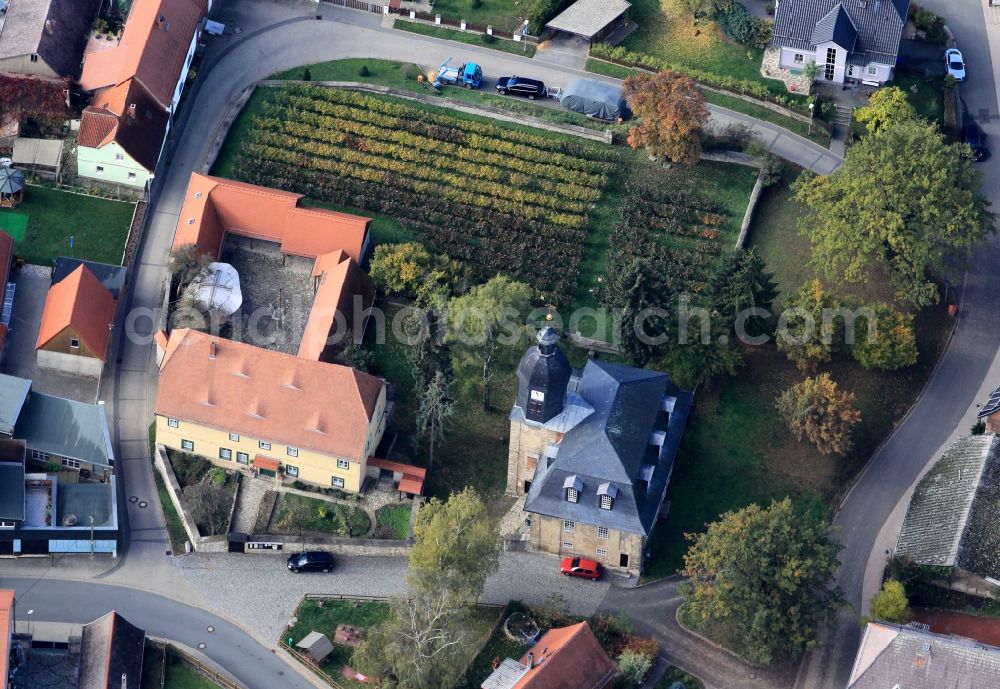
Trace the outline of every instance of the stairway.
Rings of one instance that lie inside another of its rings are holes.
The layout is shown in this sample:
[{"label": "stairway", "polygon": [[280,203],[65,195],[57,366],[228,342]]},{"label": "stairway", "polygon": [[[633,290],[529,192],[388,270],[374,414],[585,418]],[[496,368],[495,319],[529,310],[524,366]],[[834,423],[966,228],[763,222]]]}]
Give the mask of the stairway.
[{"label": "stairway", "polygon": [[833,122],[835,132],[834,136],[840,139],[845,139],[848,130],[850,126],[852,116],[853,108],[835,103],[836,113]]}]

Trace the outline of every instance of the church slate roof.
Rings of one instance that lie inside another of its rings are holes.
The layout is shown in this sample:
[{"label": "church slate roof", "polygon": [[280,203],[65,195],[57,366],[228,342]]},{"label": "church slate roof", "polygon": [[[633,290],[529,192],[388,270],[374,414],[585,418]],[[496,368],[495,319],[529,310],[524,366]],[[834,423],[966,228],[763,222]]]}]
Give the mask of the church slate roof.
[{"label": "church slate roof", "polygon": [[[802,50],[813,50],[822,39],[833,40],[851,52],[863,54],[867,61],[895,65],[910,0],[780,0],[776,6],[772,43],[777,46]],[[849,31],[842,15],[846,15],[854,32]],[[839,42],[846,41],[849,45]]]},{"label": "church slate roof", "polygon": [[[673,463],[693,397],[693,392],[680,390],[665,373],[634,368],[603,361],[589,360],[578,380],[575,392],[594,408],[594,412],[565,432],[554,460],[540,463],[526,499],[525,511],[563,519],[598,525],[648,536],[658,515]],[[568,478],[576,476],[583,484],[578,501],[573,503],[566,501],[564,486]],[[602,485],[617,489],[612,510],[601,509],[598,490]],[[658,431],[662,434],[663,445],[650,445],[651,436]],[[665,400],[673,398],[671,412]],[[513,418],[518,416],[516,406]]]}]

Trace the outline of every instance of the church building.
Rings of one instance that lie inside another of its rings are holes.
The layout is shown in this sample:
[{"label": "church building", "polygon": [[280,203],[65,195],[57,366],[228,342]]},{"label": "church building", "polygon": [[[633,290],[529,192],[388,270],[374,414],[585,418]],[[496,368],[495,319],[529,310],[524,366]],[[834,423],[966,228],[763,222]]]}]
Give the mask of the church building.
[{"label": "church building", "polygon": [[511,426],[506,493],[512,496],[526,496],[524,510],[529,515],[531,547],[539,551],[596,560],[608,568],[635,574],[640,574],[649,539],[660,512],[694,393],[677,388],[668,374],[590,359],[582,370],[574,371],[564,353],[558,347],[559,335],[552,327],[545,327],[518,366],[518,393],[510,416]]}]

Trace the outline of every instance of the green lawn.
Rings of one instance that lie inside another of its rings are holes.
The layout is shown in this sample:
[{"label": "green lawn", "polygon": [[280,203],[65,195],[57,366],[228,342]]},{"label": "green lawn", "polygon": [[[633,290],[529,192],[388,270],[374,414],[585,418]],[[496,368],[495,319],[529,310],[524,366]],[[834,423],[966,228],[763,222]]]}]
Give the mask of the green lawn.
[{"label": "green lawn", "polygon": [[[854,434],[855,448],[844,458],[820,455],[809,443],[796,441],[777,416],[773,405],[782,391],[805,377],[771,344],[746,350],[747,365],[735,376],[698,391],[668,493],[669,513],[654,531],[645,577],[655,579],[674,573],[682,564],[682,557],[689,544],[683,533],[697,533],[722,513],[755,502],[763,503],[789,495],[802,503],[833,503],[914,401],[942,351],[951,323],[942,305],[917,313],[915,320],[920,357],[916,365],[896,372],[865,371],[843,352],[823,367],[840,386],[855,393],[862,420]],[[790,172],[781,185],[765,192],[756,212],[748,241],[760,250],[781,289],[791,291],[813,277],[808,239],[798,232],[796,223],[805,210],[792,199],[787,183],[793,178]],[[884,275],[875,275],[869,285],[845,287],[831,281],[825,286],[835,293],[865,302],[892,297]]]},{"label": "green lawn", "polygon": [[[154,466],[152,471],[164,517],[172,554],[180,554],[184,552],[184,545],[187,540],[187,534],[175,507],[170,497],[169,491],[158,469]],[[155,453],[155,422],[150,424],[148,431],[149,448],[151,460]]]},{"label": "green lawn", "polygon": [[285,493],[281,496],[279,511],[276,525],[280,531],[296,533],[304,531],[327,533],[339,536],[358,538],[366,535],[371,522],[365,511],[358,508],[290,493]]},{"label": "green lawn", "polygon": [[29,218],[26,214],[16,211],[6,210],[0,214],[0,229],[12,237],[16,242],[20,242],[24,240]]},{"label": "green lawn", "polygon": [[407,539],[409,532],[409,526],[412,510],[412,505],[388,505],[378,509],[375,514],[377,524],[376,537],[380,537],[379,532],[383,526],[392,534],[388,537],[399,539]]},{"label": "green lawn", "polygon": [[714,22],[702,19],[696,26],[689,12],[683,9],[680,0],[634,0],[629,15],[640,27],[621,43],[627,49],[661,58],[681,67],[688,67],[740,79],[762,82],[776,93],[785,93],[786,89],[781,82],[764,78],[759,72],[763,51],[737,44],[723,35]]},{"label": "green lawn", "polygon": [[[220,689],[218,685],[208,679],[187,664],[183,662],[173,649],[167,649],[166,670],[162,689]],[[163,646],[147,640],[144,653],[141,689],[161,689],[160,679],[164,668]]]},{"label": "green lawn", "polygon": [[437,0],[431,9],[431,13],[458,20],[464,19],[470,23],[485,25],[489,25],[502,30],[511,31],[522,24],[525,18],[525,13],[530,5],[532,0],[521,0],[515,3],[508,0],[482,0],[476,7],[476,0]]},{"label": "green lawn", "polygon": [[506,52],[533,57],[536,51],[535,45],[528,44],[523,41],[517,42],[499,37],[488,37],[487,34],[468,31],[464,32],[458,29],[397,19],[393,28],[403,31],[455,41]]},{"label": "green lawn", "polygon": [[[23,214],[29,217],[23,239],[15,244],[15,253],[24,255],[28,264],[51,265],[58,256],[68,256],[114,264],[120,263],[132,218],[135,204],[81,195],[44,187],[30,186],[25,189],[25,198],[16,210],[0,209],[0,226],[7,226],[3,219],[7,215]],[[70,249],[70,237],[74,238],[74,247]]]},{"label": "green lawn", "polygon": [[921,74],[901,68],[896,70],[891,85],[896,86],[906,91],[909,100],[921,117],[944,126],[944,102],[943,77],[935,76],[928,79]]}]

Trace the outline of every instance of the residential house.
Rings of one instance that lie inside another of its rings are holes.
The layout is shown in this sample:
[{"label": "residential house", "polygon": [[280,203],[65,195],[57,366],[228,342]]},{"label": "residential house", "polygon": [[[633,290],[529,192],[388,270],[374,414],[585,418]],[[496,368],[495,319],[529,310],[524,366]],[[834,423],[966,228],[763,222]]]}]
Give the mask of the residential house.
[{"label": "residential house", "polygon": [[200,34],[200,24],[210,7],[210,0],[134,0],[119,43],[113,48],[86,55],[80,80],[82,89],[93,93],[92,104],[84,109],[81,119],[77,152],[78,174],[82,177],[140,188],[145,188],[152,178],[184,87]]},{"label": "residential house", "polygon": [[955,442],[935,463],[916,486],[910,501],[895,551],[896,556],[911,559],[918,564],[953,568],[955,575],[953,579],[961,582],[963,590],[987,590],[1000,584],[1000,455],[1000,437],[991,434],[965,437]]},{"label": "residential house", "polygon": [[525,496],[524,511],[530,515],[530,545],[543,552],[593,558],[606,566],[632,573],[640,573],[648,539],[658,518],[694,393],[679,389],[666,374],[590,359],[581,372],[574,372],[558,345],[558,333],[548,326],[537,334],[538,345],[530,348],[519,364],[517,397],[511,415],[507,494]]},{"label": "residential house", "polygon": [[4,10],[0,14],[0,73],[20,74],[54,79],[68,77],[74,78],[79,74],[81,58],[86,40],[101,3],[97,0],[1,0],[0,5]]},{"label": "residential house", "polygon": [[77,685],[77,689],[121,689],[138,688],[142,683],[142,673],[145,639],[144,630],[132,624],[116,612],[112,611],[97,620],[83,626],[81,638]]},{"label": "residential house", "polygon": [[29,460],[39,465],[58,464],[63,468],[78,471],[81,478],[106,479],[110,477],[114,464],[114,457],[104,403],[88,404],[41,393],[31,390],[31,381],[0,373],[0,438],[22,439],[26,444]]},{"label": "residential house", "polygon": [[[115,297],[87,265],[81,261],[69,274],[64,273],[69,261],[63,260],[63,270],[54,272],[43,310],[36,342],[37,363],[39,367],[86,376],[100,376],[106,359],[115,312]],[[111,271],[117,279],[125,270],[119,267],[119,271]]]},{"label": "residential house", "polygon": [[604,689],[611,686],[617,674],[617,666],[601,647],[587,623],[582,622],[568,627],[554,628],[546,632],[520,660],[504,659],[481,685],[481,689]]},{"label": "residential house", "polygon": [[1000,385],[993,392],[988,400],[981,408],[978,414],[978,419],[984,422],[988,433],[1000,434]]},{"label": "residential house", "polygon": [[13,257],[14,241],[10,235],[0,229],[0,294],[3,298],[0,302],[0,360],[2,360],[5,338],[12,314],[14,293],[16,288],[16,283],[10,279],[10,271]]},{"label": "residential house", "polygon": [[386,388],[381,379],[345,366],[312,360],[223,339],[186,328],[171,332],[162,360],[155,410],[157,442],[173,450],[196,454],[224,467],[251,466],[264,475],[283,473],[285,477],[353,492],[360,492],[369,459],[381,440],[386,423]]},{"label": "residential house", "polygon": [[815,63],[819,69],[817,79],[841,85],[849,78],[871,85],[879,85],[892,79],[897,59],[902,30],[907,18],[909,0],[779,0],[776,5],[772,44],[780,50],[779,67],[791,70],[802,70],[808,63]]},{"label": "residential house", "polygon": [[941,689],[947,688],[977,689],[997,686],[997,678],[1000,674],[1000,649],[961,637],[936,634],[919,628],[880,622],[871,622],[866,625],[846,689]]},{"label": "residential house", "polygon": [[117,500],[114,476],[102,482],[70,480],[67,474],[49,471],[28,459],[25,440],[0,439],[0,555],[37,555],[55,553],[117,553],[119,534],[117,515]]},{"label": "residential house", "polygon": [[313,302],[297,356],[311,360],[332,361],[346,333],[337,329],[342,328],[359,336],[364,332],[370,308],[374,300],[374,287],[360,266],[370,246],[369,218],[329,210],[300,207],[302,195],[193,173],[191,177],[178,222],[173,249],[193,244],[214,258],[219,258],[226,236],[233,235],[277,243],[283,255],[313,259]]}]

